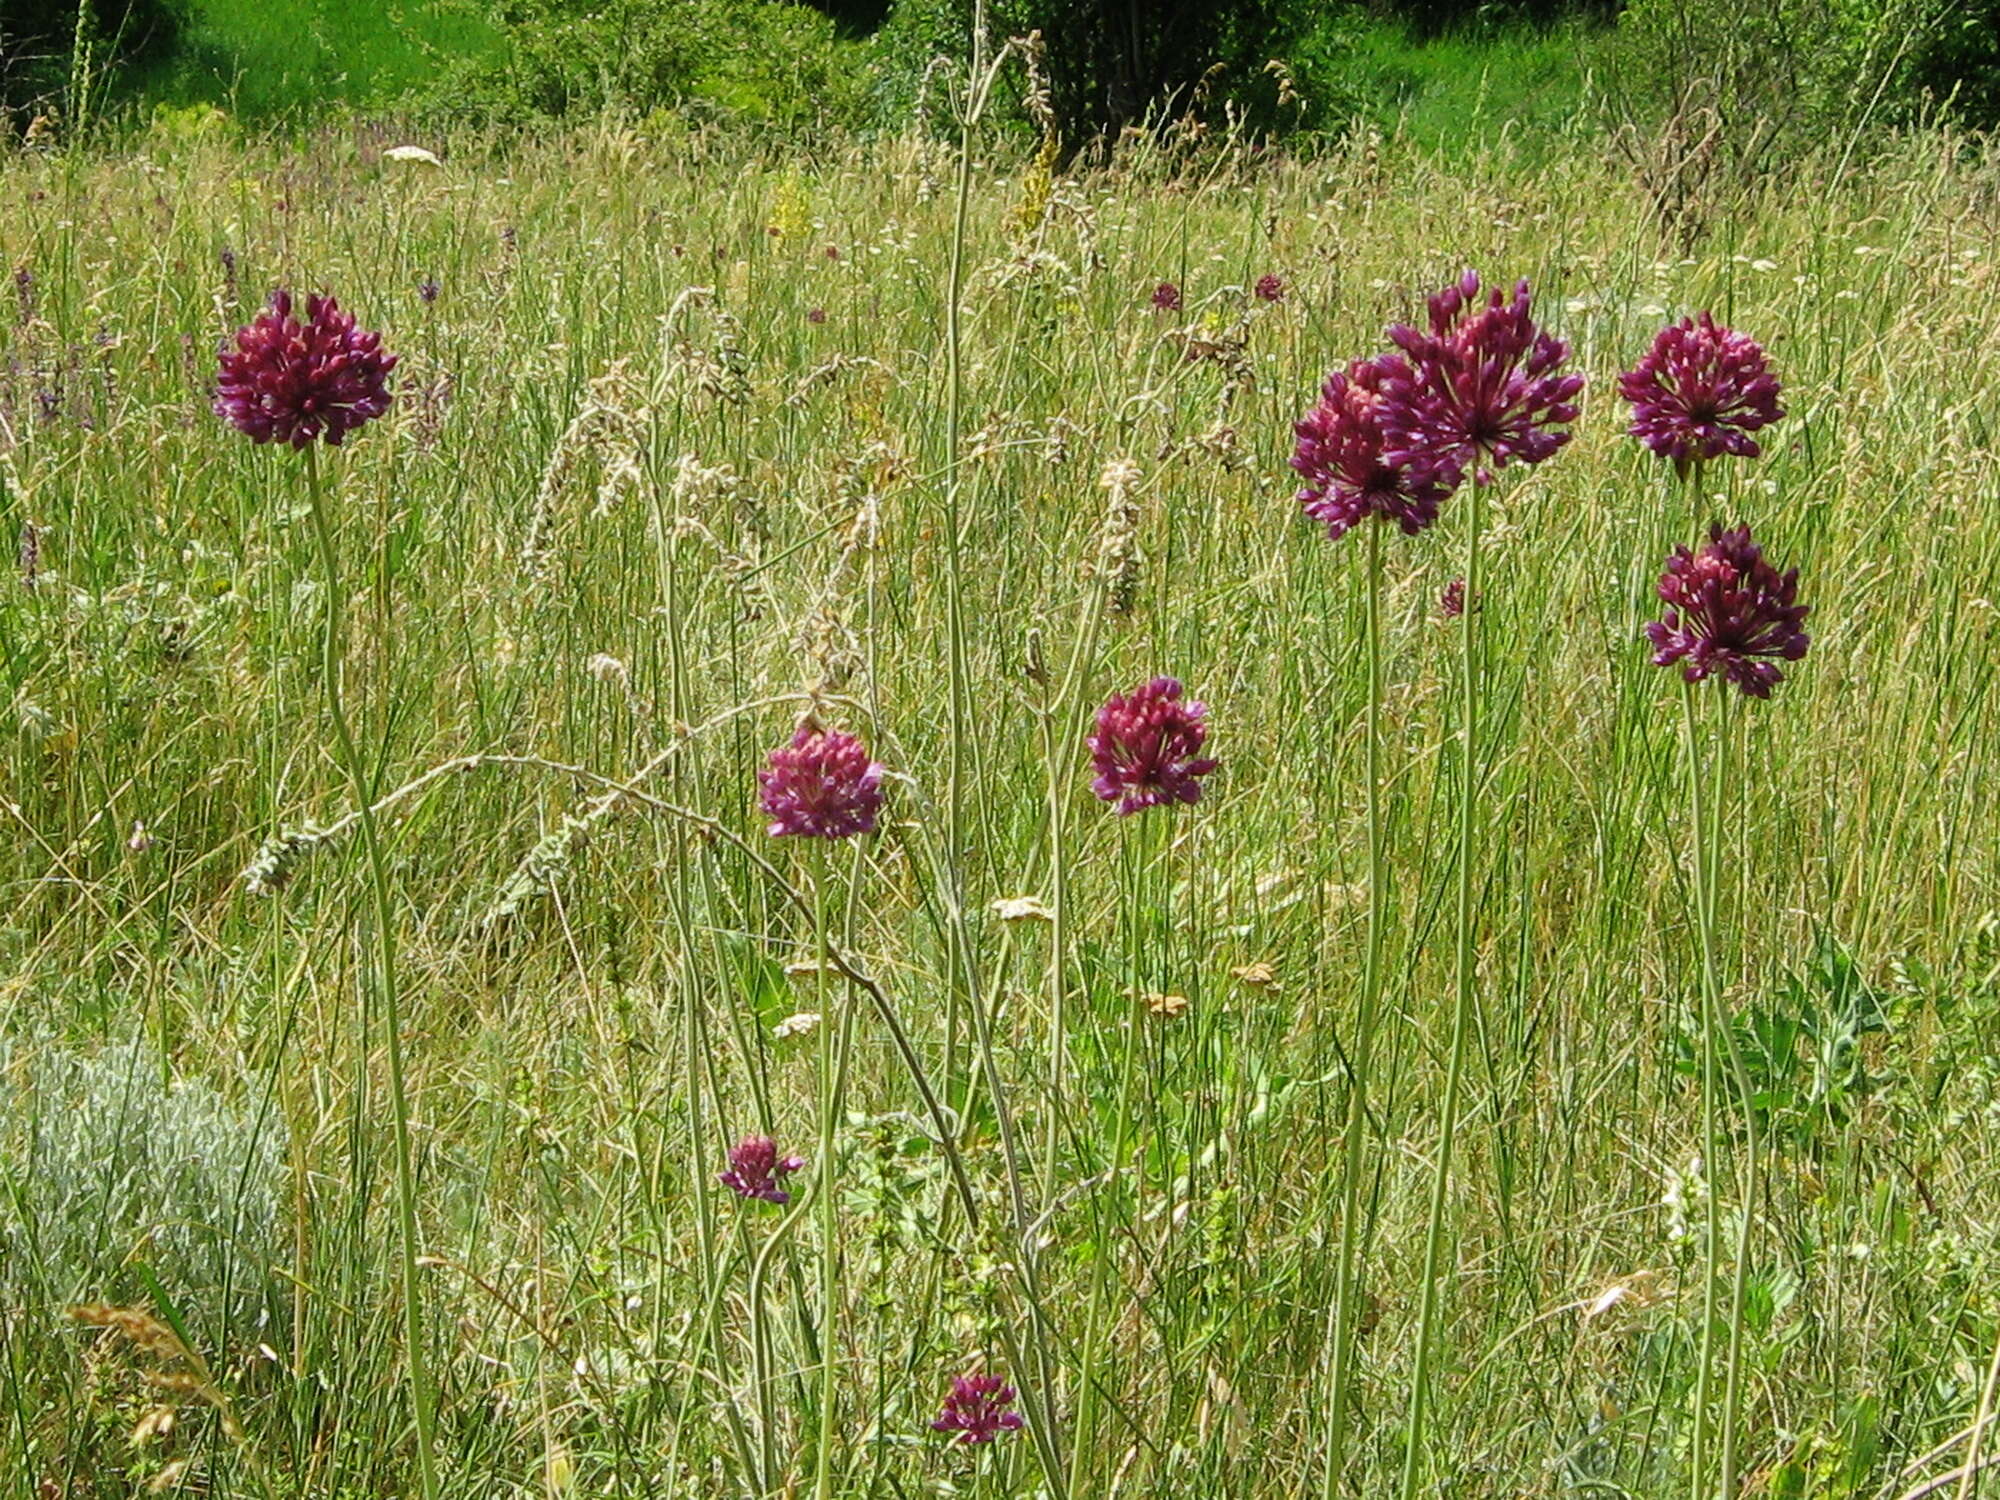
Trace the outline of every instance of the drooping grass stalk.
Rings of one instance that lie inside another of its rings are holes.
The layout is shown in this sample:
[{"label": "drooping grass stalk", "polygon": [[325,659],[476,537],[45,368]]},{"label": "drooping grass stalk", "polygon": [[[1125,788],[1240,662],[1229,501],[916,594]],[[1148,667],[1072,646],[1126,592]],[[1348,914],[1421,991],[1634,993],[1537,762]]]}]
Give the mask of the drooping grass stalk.
[{"label": "drooping grass stalk", "polygon": [[[708,1113],[705,1103],[705,1072],[711,1063],[705,997],[694,973],[696,940],[689,880],[669,879],[665,883],[681,952],[685,978],[683,1024],[685,1112],[701,1289],[707,1314],[700,1323],[690,1383],[698,1382],[702,1355],[713,1360],[716,1382],[726,1387],[730,1379],[729,1361],[717,1331],[723,1291],[721,1256],[715,1209],[716,1185],[710,1166]],[[648,484],[650,531],[657,565],[662,610],[667,624],[670,724],[681,725],[691,721],[686,662],[680,550],[665,515],[658,483]],[[753,1472],[749,1446],[737,1408],[725,1402],[725,1412],[746,1474]],[[692,1401],[683,1400],[669,1452],[668,1473],[676,1473],[679,1451]],[[686,863],[689,841],[684,829],[676,827],[673,834],[679,862]],[[677,782],[683,771],[677,762],[672,771]]]},{"label": "drooping grass stalk", "polygon": [[1381,724],[1382,676],[1380,625],[1382,581],[1381,539],[1382,521],[1367,525],[1364,633],[1366,665],[1365,762],[1368,857],[1368,924],[1343,1138],[1343,1160],[1339,1201],[1340,1223],[1331,1336],[1332,1345],[1327,1440],[1322,1495],[1329,1500],[1337,1494],[1344,1469],[1347,1420],[1354,1377],[1357,1251],[1360,1238],[1360,1191],[1368,1081],[1372,1064],[1380,990],[1381,957],[1386,916],[1388,871],[1383,856]]},{"label": "drooping grass stalk", "polygon": [[[354,799],[372,894],[376,950],[375,983],[386,1035],[398,1207],[401,1286],[412,1414],[423,1500],[438,1500],[438,1481],[435,1462],[434,1397],[424,1345],[418,1274],[418,1232],[408,1106],[402,1054],[395,920],[386,866],[372,809],[372,790],[345,713],[341,682],[346,597],[319,462],[317,443],[308,443],[303,449],[312,520],[326,586],[322,659],[323,687],[340,761]],[[365,1051],[359,1065],[366,1068]]]},{"label": "drooping grass stalk", "polygon": [[1477,835],[1477,742],[1480,678],[1480,619],[1483,613],[1479,587],[1485,495],[1474,460],[1468,483],[1463,612],[1461,616],[1461,701],[1454,1005],[1448,1045],[1447,1073],[1425,1234],[1417,1338],[1413,1361],[1400,1500],[1414,1500],[1425,1470],[1425,1431],[1429,1402],[1431,1365],[1435,1357],[1441,1269],[1453,1155],[1466,1047],[1475,1000],[1477,952],[1475,938],[1476,914],[1474,896],[1479,841]]},{"label": "drooping grass stalk", "polygon": [[[1033,1381],[1015,1359],[1015,1372],[1049,1484],[1061,1495],[1062,1465],[1052,1403],[1053,1365],[1035,1248],[1027,1233],[1029,1218],[1012,1123],[976,971],[976,961],[965,916],[965,788],[970,690],[963,597],[963,452],[964,377],[961,309],[970,203],[973,140],[1005,51],[989,64],[985,51],[986,3],[975,0],[968,72],[961,122],[952,231],[946,285],[946,458],[944,491],[949,697],[947,845],[942,865],[950,966],[945,1087],[952,1098],[961,1008],[970,1016],[979,1063],[1001,1137],[1012,1212],[1013,1244],[1028,1305],[1035,1366]],[[1010,1329],[1006,1337],[1014,1354],[1016,1341]]]}]

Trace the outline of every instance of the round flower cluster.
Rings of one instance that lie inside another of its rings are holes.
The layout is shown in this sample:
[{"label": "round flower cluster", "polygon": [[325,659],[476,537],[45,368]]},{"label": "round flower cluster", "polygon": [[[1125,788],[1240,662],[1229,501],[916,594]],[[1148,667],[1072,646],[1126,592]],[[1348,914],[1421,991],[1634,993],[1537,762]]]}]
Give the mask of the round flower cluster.
[{"label": "round flower cluster", "polygon": [[309,296],[303,320],[294,316],[290,292],[274,291],[268,306],[240,331],[221,357],[213,410],[258,443],[275,441],[303,449],[319,438],[337,447],[346,435],[386,412],[391,400],[387,379],[398,358],[382,351],[380,334],[359,329],[353,315],[342,311],[332,297]]}]

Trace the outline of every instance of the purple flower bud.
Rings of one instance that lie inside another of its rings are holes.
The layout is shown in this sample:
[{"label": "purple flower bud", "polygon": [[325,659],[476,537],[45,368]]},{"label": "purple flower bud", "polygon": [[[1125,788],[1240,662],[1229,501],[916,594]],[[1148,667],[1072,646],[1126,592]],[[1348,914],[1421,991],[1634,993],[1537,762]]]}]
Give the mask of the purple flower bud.
[{"label": "purple flower bud", "polygon": [[1784,676],[1775,661],[1800,661],[1806,654],[1811,638],[1799,628],[1809,609],[1796,603],[1797,569],[1780,574],[1762,555],[1747,526],[1726,531],[1718,524],[1711,528],[1710,543],[1698,553],[1677,546],[1658,584],[1658,596],[1670,606],[1662,619],[1648,624],[1644,631],[1655,648],[1652,664],[1663,667],[1682,662],[1684,680],[1695,684],[1719,672],[1748,696],[1765,699]]},{"label": "purple flower bud", "polygon": [[1466,608],[1465,580],[1461,577],[1455,577],[1446,584],[1440,596],[1439,607],[1440,615],[1447,620],[1462,617]]},{"label": "purple flower bud", "polygon": [[873,831],[881,803],[883,767],[870,759],[859,738],[840,731],[822,731],[808,724],[800,726],[790,744],[770,751],[767,769],[758,773],[761,807],[772,820],[766,831],[772,836],[802,835],[832,839]]},{"label": "purple flower bud", "polygon": [[1270,303],[1280,302],[1284,299],[1286,288],[1281,278],[1275,274],[1266,273],[1257,280],[1253,289],[1255,297],[1259,300]]},{"label": "purple flower bud", "polygon": [[1770,372],[1763,347],[1748,336],[1717,324],[1707,311],[1661,330],[1647,355],[1618,381],[1621,394],[1635,408],[1630,432],[1656,454],[1673,459],[1678,468],[1727,455],[1758,457],[1761,447],[1749,434],[1782,418],[1779,383]]},{"label": "purple flower bud", "polygon": [[812,307],[806,313],[807,322],[814,325],[823,325],[827,320],[827,313],[823,307]]},{"label": "purple flower bud", "polygon": [[1180,289],[1172,282],[1161,282],[1152,293],[1151,303],[1156,311],[1176,312],[1182,309],[1182,295]]},{"label": "purple flower bud", "polygon": [[269,306],[235,335],[234,346],[222,352],[213,410],[257,442],[282,441],[302,450],[321,436],[337,447],[346,435],[387,411],[391,398],[386,378],[398,357],[383,353],[379,334],[358,329],[353,315],[342,312],[332,297],[309,296],[304,321],[293,317],[289,292],[274,291]]},{"label": "purple flower bud", "polygon": [[1449,460],[1441,467],[1427,458],[1411,463],[1394,463],[1385,458],[1381,419],[1382,392],[1389,383],[1408,378],[1408,367],[1394,356],[1352,362],[1346,371],[1328,375],[1319,401],[1294,427],[1297,440],[1291,465],[1307,482],[1296,495],[1309,517],[1324,524],[1335,539],[1370,515],[1395,523],[1414,536],[1436,519],[1441,504],[1461,480],[1459,470]]},{"label": "purple flower bud", "polygon": [[742,1197],[782,1205],[790,1202],[790,1194],[778,1185],[783,1178],[805,1167],[805,1159],[796,1155],[780,1157],[775,1142],[769,1137],[752,1135],[744,1138],[728,1152],[729,1168],[718,1175],[719,1182]]},{"label": "purple flower bud", "polygon": [[435,303],[440,293],[440,284],[435,278],[427,277],[417,288],[420,299],[427,306]]},{"label": "purple flower bud", "polygon": [[1398,324],[1388,336],[1410,359],[1409,373],[1384,383],[1381,418],[1389,461],[1399,464],[1429,463],[1436,470],[1448,462],[1485,480],[1484,466],[1543,462],[1569,441],[1570,433],[1555,429],[1575,420],[1582,376],[1555,373],[1570,353],[1567,344],[1541,331],[1533,320],[1529,283],[1521,279],[1510,300],[1494,288],[1480,306],[1481,278],[1468,269],[1457,283],[1429,299],[1429,331]]},{"label": "purple flower bud", "polygon": [[953,1440],[960,1444],[990,1444],[1002,1432],[1018,1431],[1024,1424],[1022,1417],[1011,1409],[1016,1396],[1015,1390],[996,1376],[979,1372],[972,1375],[955,1377],[940,1414],[930,1425],[934,1431],[956,1434]]},{"label": "purple flower bud", "polygon": [[1127,695],[1113,695],[1098,712],[1095,731],[1086,741],[1096,774],[1092,789],[1101,800],[1117,803],[1120,815],[1130,815],[1150,807],[1199,801],[1202,789],[1199,779],[1217,769],[1217,759],[1198,756],[1206,739],[1205,704],[1182,701],[1183,685],[1176,679],[1160,676]]}]

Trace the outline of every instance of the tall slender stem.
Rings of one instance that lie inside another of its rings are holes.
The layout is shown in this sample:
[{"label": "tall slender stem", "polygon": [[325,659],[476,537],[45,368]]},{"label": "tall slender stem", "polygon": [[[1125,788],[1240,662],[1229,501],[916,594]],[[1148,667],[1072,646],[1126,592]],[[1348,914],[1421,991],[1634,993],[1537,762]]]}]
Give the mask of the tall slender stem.
[{"label": "tall slender stem", "polygon": [[[949,698],[948,749],[946,899],[955,912],[964,902],[966,713],[969,693],[963,605],[962,552],[961,453],[964,397],[961,310],[970,191],[972,141],[983,63],[985,0],[976,0],[957,170],[953,229],[947,275],[945,319],[947,378],[946,407],[946,459],[944,487]],[[978,1004],[961,980],[971,956],[962,951],[963,925],[953,922],[948,935],[953,982],[950,988],[945,1081],[947,1098],[953,1097],[961,1005]]]},{"label": "tall slender stem", "polygon": [[436,1500],[439,1492],[435,1458],[434,1397],[424,1345],[418,1274],[418,1233],[408,1107],[402,1056],[395,921],[386,866],[372,810],[373,794],[346,717],[341,685],[346,599],[320,467],[316,443],[304,449],[312,521],[326,586],[322,654],[323,686],[340,761],[355,801],[373,901],[376,956],[376,983],[387,1040],[398,1207],[404,1329],[422,1498]]},{"label": "tall slender stem", "polygon": [[1724,1146],[1718,1103],[1717,1002],[1718,983],[1714,949],[1710,831],[1703,789],[1704,774],[1693,684],[1683,684],[1684,743],[1691,810],[1693,895],[1701,966],[1701,1102],[1706,1203],[1703,1249],[1703,1281],[1690,1463],[1692,1500],[1707,1500],[1711,1426],[1710,1417],[1720,1256],[1720,1197],[1717,1186]]},{"label": "tall slender stem", "polygon": [[828,1002],[828,972],[831,967],[826,891],[826,861],[815,857],[813,879],[814,923],[817,948],[816,983],[819,1005],[820,1128],[818,1158],[814,1165],[814,1190],[820,1210],[821,1251],[819,1284],[820,1316],[819,1428],[815,1459],[815,1500],[832,1500],[831,1459],[835,1428],[839,1240],[835,1184],[837,1119],[842,1105],[851,1006],[843,995],[836,1047],[836,1030]]},{"label": "tall slender stem", "polygon": [[1334,1300],[1327,1447],[1322,1494],[1328,1500],[1337,1494],[1345,1464],[1347,1418],[1353,1382],[1357,1314],[1356,1283],[1364,1129],[1380,992],[1381,956],[1386,915],[1388,873],[1383,860],[1381,737],[1382,675],[1380,625],[1382,579],[1381,524],[1369,524],[1364,626],[1367,686],[1365,717],[1365,761],[1368,856],[1368,926],[1343,1142],[1339,1243]]},{"label": "tall slender stem", "polygon": [[762,1464],[760,1494],[776,1493],[780,1486],[777,1451],[776,1377],[772,1365],[768,1310],[765,1289],[771,1260],[809,1209],[812,1201],[803,1197],[792,1204],[752,1260],[748,1291],[753,1377],[758,1402]]},{"label": "tall slender stem", "polygon": [[[1156,811],[1142,813],[1135,840],[1138,852],[1126,851],[1129,862],[1125,900],[1126,974],[1129,989],[1127,1017],[1112,1145],[1103,1187],[1103,1195],[1118,1203],[1126,1154],[1130,1148],[1137,1055],[1145,1010],[1140,969],[1149,938],[1143,923],[1147,875],[1153,863],[1153,825],[1165,817]],[[1086,1470],[1094,1442],[1105,1310],[1111,1267],[1121,1235],[1100,1216],[1090,1280],[1068,1487],[1071,1496],[1087,1495]]]},{"label": "tall slender stem", "polygon": [[1752,1235],[1760,1190],[1761,1137],[1752,1082],[1732,1025],[1724,1007],[1716,957],[1721,859],[1728,797],[1736,768],[1731,701],[1724,695],[1719,713],[1714,796],[1704,838],[1707,855],[1702,942],[1704,957],[1704,986],[1709,999],[1712,1029],[1722,1046],[1743,1124],[1742,1199],[1738,1211],[1728,1317],[1728,1340],[1720,1446],[1720,1494],[1723,1500],[1736,1500],[1739,1462],[1738,1444],[1742,1387],[1742,1341]]},{"label": "tall slender stem", "polygon": [[1478,622],[1480,618],[1479,570],[1485,499],[1475,463],[1466,505],[1468,511],[1461,641],[1461,735],[1456,923],[1455,995],[1445,1089],[1425,1239],[1420,1308],[1410,1396],[1400,1500],[1413,1500],[1424,1474],[1431,1364],[1434,1357],[1444,1231],[1467,1037],[1475,1001],[1476,959],[1474,894],[1479,843],[1477,835],[1477,743],[1480,663]]}]

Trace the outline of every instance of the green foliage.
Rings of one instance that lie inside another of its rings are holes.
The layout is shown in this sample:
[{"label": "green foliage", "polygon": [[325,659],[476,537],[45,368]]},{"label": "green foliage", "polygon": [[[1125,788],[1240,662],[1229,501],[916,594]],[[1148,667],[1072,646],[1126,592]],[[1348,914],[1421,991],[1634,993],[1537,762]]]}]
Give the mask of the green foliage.
[{"label": "green foliage", "polygon": [[270,1110],[232,1103],[199,1080],[169,1080],[151,1049],[128,1043],[88,1055],[58,1049],[12,1062],[0,1138],[0,1285],[8,1299],[53,1311],[80,1300],[147,1301],[155,1283],[183,1310],[210,1320],[227,1311],[238,1338],[249,1338],[264,1322],[285,1177],[285,1131]]},{"label": "green foliage", "polygon": [[1883,997],[1863,979],[1848,951],[1824,936],[1805,971],[1793,973],[1768,1001],[1745,1008],[1734,1019],[1738,1047],[1748,1072],[1756,1107],[1765,1124],[1804,1148],[1823,1149],[1849,1122],[1882,1082],[1870,1074],[1863,1051],[1865,1038],[1889,1029]]},{"label": "green foliage", "polygon": [[813,128],[862,126],[871,118],[859,47],[841,41],[831,18],[787,0],[613,0],[608,5],[579,0],[508,0],[493,13],[505,39],[501,57],[457,67],[421,96],[422,102],[451,112],[505,120],[570,117],[608,112],[634,117],[662,109],[708,114],[796,133]]}]

